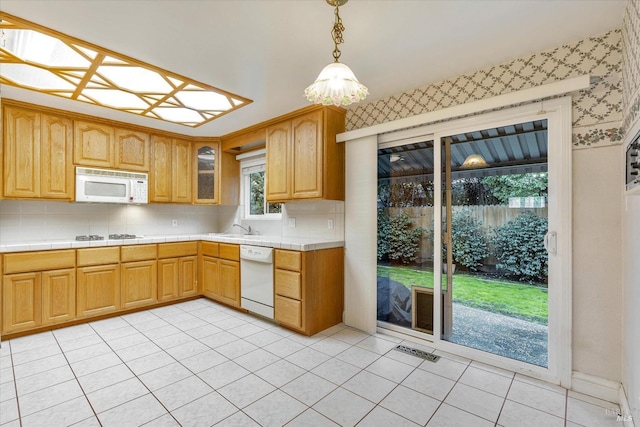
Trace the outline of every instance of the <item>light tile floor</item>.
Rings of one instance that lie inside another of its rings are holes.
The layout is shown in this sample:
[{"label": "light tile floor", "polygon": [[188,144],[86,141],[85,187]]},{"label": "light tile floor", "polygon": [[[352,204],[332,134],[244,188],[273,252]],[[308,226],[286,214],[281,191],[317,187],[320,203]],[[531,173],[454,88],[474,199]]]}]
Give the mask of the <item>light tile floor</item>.
[{"label": "light tile floor", "polygon": [[616,420],[617,405],[510,372],[437,351],[442,358],[435,363],[393,350],[398,343],[420,348],[416,343],[407,343],[386,335],[370,335],[339,325],[312,337],[300,336],[264,320],[229,309],[205,299],[191,301],[2,342],[0,353],[0,425],[4,427],[105,426],[309,426],[546,426],[621,426]]}]

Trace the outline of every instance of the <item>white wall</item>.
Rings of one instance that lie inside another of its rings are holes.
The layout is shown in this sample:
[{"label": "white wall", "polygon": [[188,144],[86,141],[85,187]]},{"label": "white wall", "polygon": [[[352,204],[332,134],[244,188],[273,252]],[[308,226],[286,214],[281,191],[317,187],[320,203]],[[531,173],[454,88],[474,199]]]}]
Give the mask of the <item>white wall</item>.
[{"label": "white wall", "polygon": [[[626,196],[623,214],[624,231],[623,235],[624,245],[623,269],[624,273],[623,288],[623,385],[633,418],[637,426],[640,424],[640,195]],[[625,142],[628,143],[640,130],[640,31],[640,0],[629,0],[626,10],[622,28],[623,56],[623,108],[626,133]],[[620,158],[624,157],[621,151]]]},{"label": "white wall", "polygon": [[640,422],[640,194],[626,197],[625,216],[624,274],[623,309],[625,314],[624,319],[624,358],[623,362],[624,370],[624,376],[623,383],[634,420],[638,423]]},{"label": "white wall", "polygon": [[[620,382],[621,378],[622,337],[620,329],[622,324],[622,287],[622,273],[620,261],[622,257],[622,223],[620,214],[622,210],[623,190],[621,168],[620,145],[573,150],[572,192],[573,206],[573,296],[573,370]],[[595,352],[594,345],[599,349]]]}]

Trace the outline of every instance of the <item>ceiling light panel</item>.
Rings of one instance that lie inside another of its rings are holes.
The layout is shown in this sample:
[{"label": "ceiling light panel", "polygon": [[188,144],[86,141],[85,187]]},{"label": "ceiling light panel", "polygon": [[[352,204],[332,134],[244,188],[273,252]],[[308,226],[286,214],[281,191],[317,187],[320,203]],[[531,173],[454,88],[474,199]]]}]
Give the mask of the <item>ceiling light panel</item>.
[{"label": "ceiling light panel", "polygon": [[0,83],[62,97],[192,127],[197,127],[252,102],[248,99],[187,78],[68,36],[10,15],[0,12]]}]

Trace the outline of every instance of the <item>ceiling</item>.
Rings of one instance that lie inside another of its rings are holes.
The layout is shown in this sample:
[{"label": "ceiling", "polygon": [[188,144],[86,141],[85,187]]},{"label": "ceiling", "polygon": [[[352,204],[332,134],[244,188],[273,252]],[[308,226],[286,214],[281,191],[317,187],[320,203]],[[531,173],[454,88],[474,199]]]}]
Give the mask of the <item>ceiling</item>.
[{"label": "ceiling", "polygon": [[[0,7],[2,11],[170,71],[253,100],[250,105],[197,128],[182,126],[8,86],[1,86],[1,96],[194,136],[221,136],[309,105],[302,93],[332,59],[333,44],[330,33],[334,17],[332,8],[322,0],[172,0],[156,1],[134,0],[1,0]],[[352,0],[339,10],[345,27],[341,61],[350,66],[360,81],[368,87],[370,94],[365,102],[381,99],[398,93],[606,32],[621,26],[626,0]]]}]

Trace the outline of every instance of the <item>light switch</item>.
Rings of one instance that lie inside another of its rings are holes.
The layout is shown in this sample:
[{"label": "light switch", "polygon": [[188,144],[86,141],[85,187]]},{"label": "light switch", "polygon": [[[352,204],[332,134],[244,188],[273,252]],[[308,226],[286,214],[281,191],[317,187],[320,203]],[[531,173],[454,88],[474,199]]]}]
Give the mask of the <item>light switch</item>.
[{"label": "light switch", "polygon": [[288,227],[291,228],[295,228],[296,226],[296,218],[294,217],[290,217],[288,220]]},{"label": "light switch", "polygon": [[328,228],[329,230],[333,230],[334,228],[334,220],[332,219],[328,219],[328,224],[327,222]]}]

